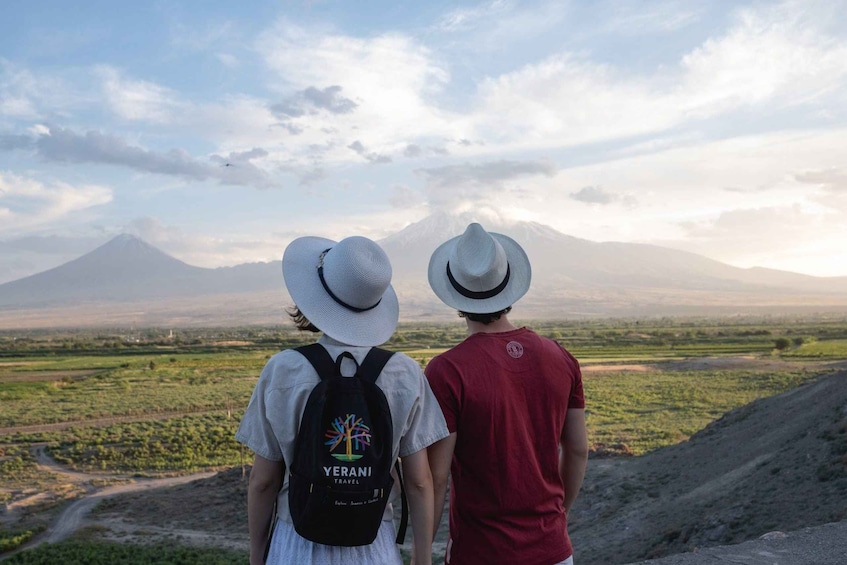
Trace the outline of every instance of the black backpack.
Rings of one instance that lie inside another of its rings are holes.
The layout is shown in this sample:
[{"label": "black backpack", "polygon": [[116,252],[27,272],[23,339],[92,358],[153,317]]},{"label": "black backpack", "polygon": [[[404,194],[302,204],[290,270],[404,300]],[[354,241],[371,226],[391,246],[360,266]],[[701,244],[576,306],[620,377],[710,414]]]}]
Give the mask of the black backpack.
[{"label": "black backpack", "polygon": [[[334,362],[322,344],[295,348],[313,365],[321,380],[309,396],[301,421],[290,466],[289,507],[295,529],[299,535],[314,542],[336,546],[357,546],[371,544],[376,538],[394,481],[391,475],[392,466],[396,467],[400,477],[399,464],[392,458],[393,426],[389,405],[383,392],[375,383],[383,368],[394,353],[374,347],[370,350],[353,377],[342,377],[340,370],[343,359],[355,360],[349,352],[343,352]],[[402,498],[403,513],[397,543],[403,542],[407,520],[406,500],[404,491]]]}]

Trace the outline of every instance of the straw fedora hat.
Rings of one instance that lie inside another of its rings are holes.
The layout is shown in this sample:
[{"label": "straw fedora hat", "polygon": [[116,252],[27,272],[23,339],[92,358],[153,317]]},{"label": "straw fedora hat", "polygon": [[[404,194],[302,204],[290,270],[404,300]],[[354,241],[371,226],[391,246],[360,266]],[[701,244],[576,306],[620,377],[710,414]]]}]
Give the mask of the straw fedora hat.
[{"label": "straw fedora hat", "polygon": [[398,322],[399,308],[397,297],[390,283],[392,271],[388,257],[379,245],[366,237],[352,236],[338,242],[318,237],[301,237],[291,242],[284,252],[282,263],[282,271],[289,294],[302,313],[325,334],[342,343],[357,346],[375,346],[386,342],[392,335]]},{"label": "straw fedora hat", "polygon": [[449,240],[437,248],[431,257],[428,270],[429,283],[434,292],[445,304],[464,312],[481,314],[497,312],[511,306],[528,291],[531,279],[531,268],[527,255],[517,242],[505,235],[487,232],[479,223],[471,223],[462,235]]}]

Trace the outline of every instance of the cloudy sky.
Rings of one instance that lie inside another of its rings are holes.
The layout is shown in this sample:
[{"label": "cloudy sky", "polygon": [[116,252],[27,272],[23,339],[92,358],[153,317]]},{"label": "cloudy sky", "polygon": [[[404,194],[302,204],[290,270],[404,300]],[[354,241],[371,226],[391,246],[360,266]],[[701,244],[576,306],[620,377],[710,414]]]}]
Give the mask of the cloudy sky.
[{"label": "cloudy sky", "polygon": [[119,233],[130,232],[192,264],[210,267],[279,258],[287,242],[302,233],[338,237],[355,233],[378,239],[438,211],[490,210],[509,220],[532,220],[589,240],[651,243],[696,252],[740,267],[764,266],[824,276],[847,275],[847,2],[839,0],[771,2],[499,0],[478,2],[218,1],[68,2],[61,0],[4,1],[0,32],[0,283],[69,261]]}]

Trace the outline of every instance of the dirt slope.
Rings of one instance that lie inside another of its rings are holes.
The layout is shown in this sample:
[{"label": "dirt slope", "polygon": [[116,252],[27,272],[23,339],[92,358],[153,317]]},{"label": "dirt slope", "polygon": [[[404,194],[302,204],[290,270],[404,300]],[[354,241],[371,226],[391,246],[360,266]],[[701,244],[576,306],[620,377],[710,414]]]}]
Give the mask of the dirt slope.
[{"label": "dirt slope", "polygon": [[774,530],[787,531],[847,519],[847,371],[821,378],[783,394],[731,411],[684,443],[632,459],[590,460],[584,489],[573,510],[570,530],[580,565],[613,565],[690,550],[699,547],[737,543]]}]

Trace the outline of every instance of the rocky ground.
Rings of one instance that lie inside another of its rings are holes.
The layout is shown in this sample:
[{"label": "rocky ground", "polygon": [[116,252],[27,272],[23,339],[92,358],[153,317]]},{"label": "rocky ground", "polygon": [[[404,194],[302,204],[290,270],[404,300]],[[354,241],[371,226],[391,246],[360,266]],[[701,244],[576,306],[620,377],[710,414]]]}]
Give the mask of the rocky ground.
[{"label": "rocky ground", "polygon": [[692,437],[689,441],[636,458],[591,460],[582,493],[572,511],[570,530],[580,565],[611,565],[752,539],[773,530],[787,531],[847,519],[847,372],[839,372],[774,397],[762,399],[730,412]]}]

